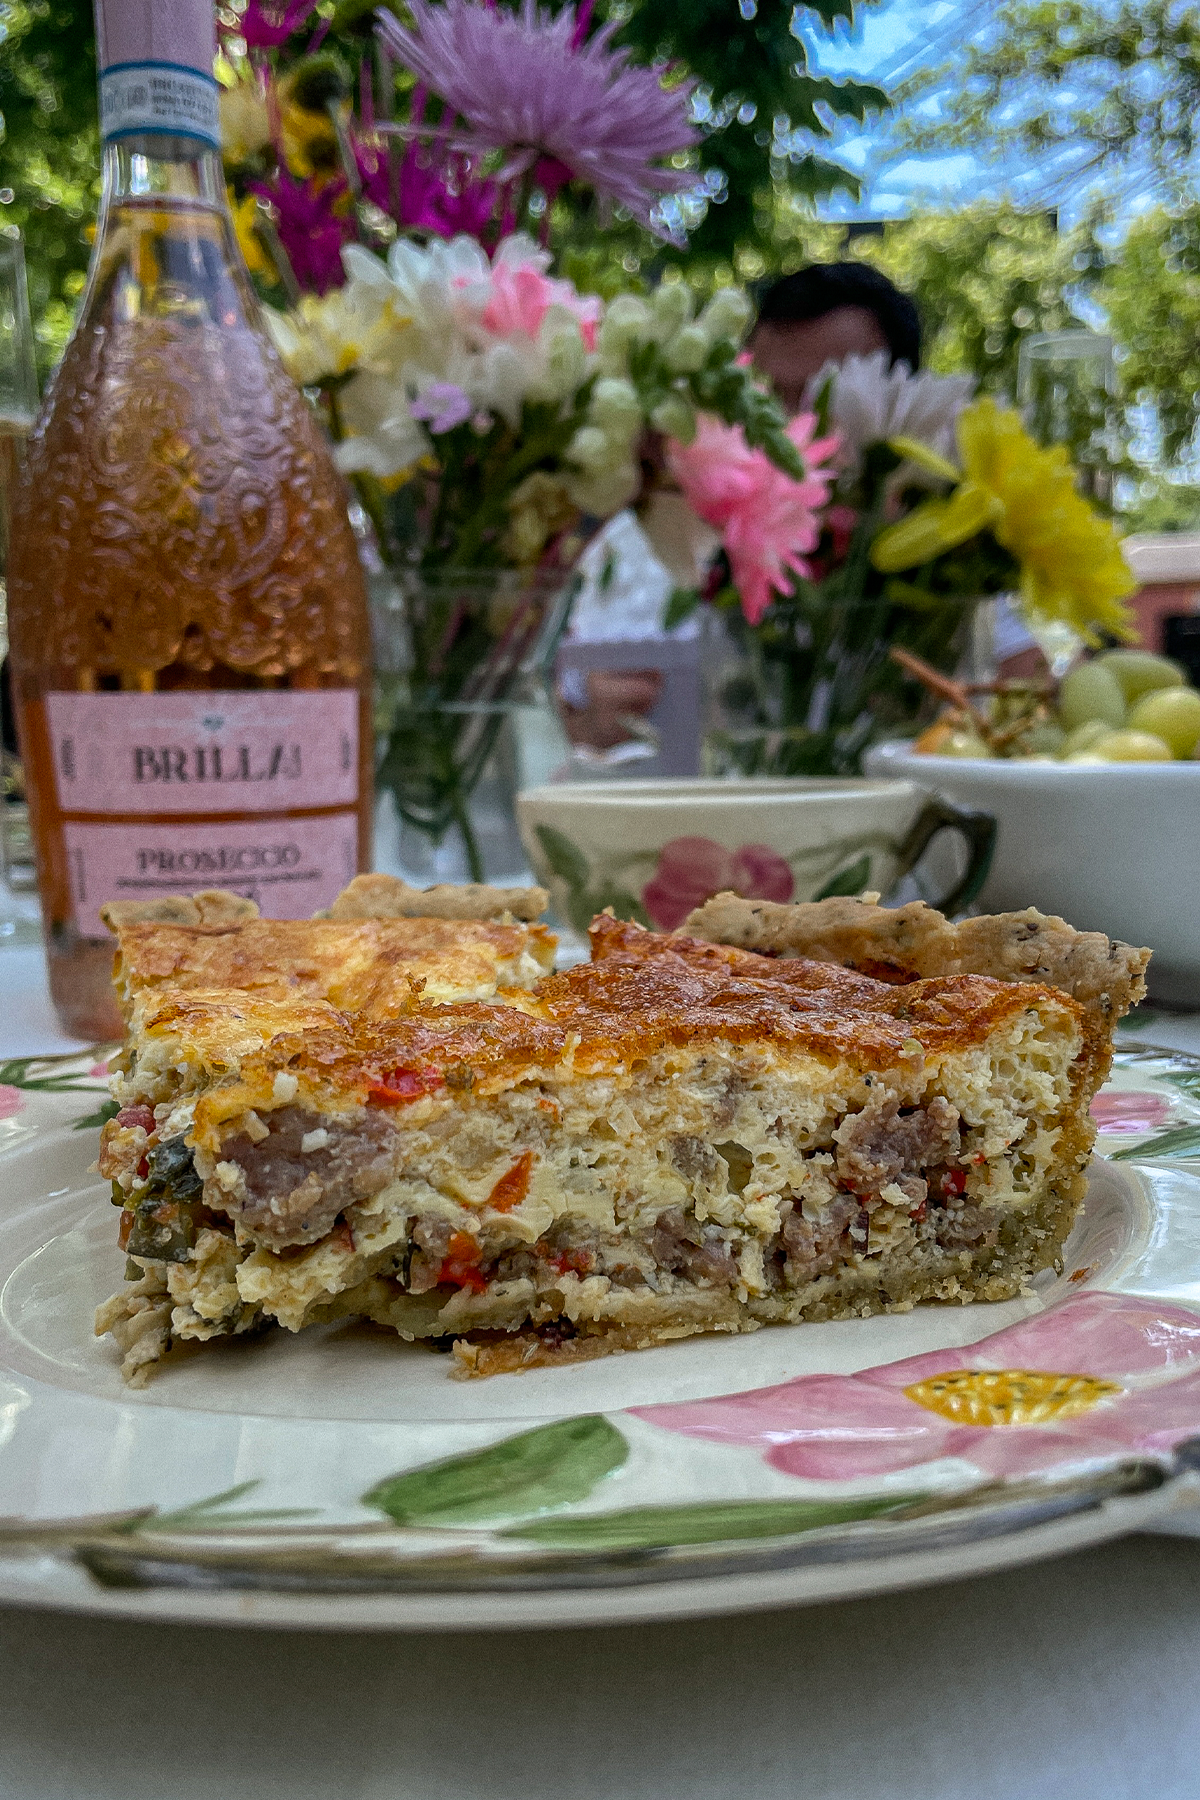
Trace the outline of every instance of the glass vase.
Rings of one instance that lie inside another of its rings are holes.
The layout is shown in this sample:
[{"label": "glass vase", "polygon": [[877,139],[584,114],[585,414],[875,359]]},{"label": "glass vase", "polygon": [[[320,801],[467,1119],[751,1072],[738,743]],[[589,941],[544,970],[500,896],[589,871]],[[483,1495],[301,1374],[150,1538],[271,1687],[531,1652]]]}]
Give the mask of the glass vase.
[{"label": "glass vase", "polygon": [[866,750],[880,739],[914,734],[931,715],[930,695],[888,654],[894,645],[906,648],[945,674],[954,672],[970,642],[976,601],[946,600],[921,609],[897,605],[882,595],[826,598],[815,588],[782,613],[778,610],[754,628],[738,613],[711,614],[705,625],[702,772],[709,777],[858,776]]},{"label": "glass vase", "polygon": [[551,696],[550,672],[574,594],[575,580],[569,573],[498,569],[387,573],[373,580],[372,608],[376,672],[376,867],[422,887],[441,882],[519,883],[531,879],[516,822],[517,791],[546,779],[569,758],[569,748]]}]

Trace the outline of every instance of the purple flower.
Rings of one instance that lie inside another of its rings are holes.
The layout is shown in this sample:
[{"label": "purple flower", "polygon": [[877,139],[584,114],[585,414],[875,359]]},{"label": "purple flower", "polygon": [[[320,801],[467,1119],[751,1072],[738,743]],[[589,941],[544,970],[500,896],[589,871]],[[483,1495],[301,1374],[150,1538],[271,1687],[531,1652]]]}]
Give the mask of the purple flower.
[{"label": "purple flower", "polygon": [[344,204],[349,190],[343,180],[330,181],[318,189],[279,169],[271,181],[249,182],[248,188],[270,203],[278,236],[300,287],[320,295],[345,282],[340,250],[354,235],[352,219],[335,209]]},{"label": "purple flower", "polygon": [[627,51],[608,48],[617,24],[611,21],[585,42],[586,16],[578,21],[572,4],[552,16],[526,0],[518,13],[468,0],[409,0],[416,28],[406,30],[389,12],[377,12],[377,32],[383,44],[464,121],[479,148],[524,151],[544,163],[543,175],[553,183],[556,164],[647,223],[654,196],[684,190],[694,179],[694,174],[661,166],[661,159],[689,148],[699,140],[687,117],[693,82],[663,88],[658,70],[629,66]]},{"label": "purple flower", "polygon": [[472,403],[464,391],[452,382],[433,382],[425,388],[419,398],[411,403],[410,412],[414,418],[427,422],[431,433],[437,435],[447,432],[468,419],[472,413]]},{"label": "purple flower", "polygon": [[279,47],[307,21],[316,4],[316,0],[288,0],[285,5],[272,4],[270,0],[250,0],[239,23],[240,32],[250,50],[274,49]]}]

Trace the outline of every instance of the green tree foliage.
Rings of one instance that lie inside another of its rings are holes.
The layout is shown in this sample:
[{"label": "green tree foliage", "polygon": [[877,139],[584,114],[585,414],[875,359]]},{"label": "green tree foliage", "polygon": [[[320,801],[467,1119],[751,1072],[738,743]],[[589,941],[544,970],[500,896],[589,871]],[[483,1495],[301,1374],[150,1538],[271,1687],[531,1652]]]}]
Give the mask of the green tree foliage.
[{"label": "green tree foliage", "polygon": [[1135,220],[1100,275],[1097,293],[1122,352],[1119,366],[1123,393],[1130,401],[1154,404],[1161,438],[1161,459],[1169,463],[1184,458],[1193,447],[1200,390],[1200,212],[1193,208],[1177,215],[1159,208]]},{"label": "green tree foliage", "polygon": [[1151,178],[1171,197],[1195,193],[1200,105],[1200,9],[1174,0],[1011,0],[997,10],[993,30],[950,68],[930,70],[911,85],[907,96],[936,100],[910,117],[907,138],[917,148],[942,150],[953,147],[1020,153],[1044,167],[1060,182],[1105,176],[1109,187]]},{"label": "green tree foliage", "polygon": [[0,225],[16,224],[26,236],[32,305],[42,374],[55,362],[67,335],[88,260],[90,231],[99,195],[99,155],[96,119],[96,77],[90,0],[0,0]]},{"label": "green tree foliage", "polygon": [[1010,395],[1015,391],[1018,348],[1024,335],[1079,326],[1067,296],[1088,258],[1085,232],[1059,233],[1051,216],[1020,211],[1010,204],[987,202],[942,214],[919,215],[886,224],[881,235],[857,235],[847,246],[843,228],[814,221],[796,206],[784,206],[776,216],[775,244],[780,268],[790,269],[811,261],[857,258],[874,263],[916,300],[924,328],[926,365],[938,373],[971,373],[985,391]]}]

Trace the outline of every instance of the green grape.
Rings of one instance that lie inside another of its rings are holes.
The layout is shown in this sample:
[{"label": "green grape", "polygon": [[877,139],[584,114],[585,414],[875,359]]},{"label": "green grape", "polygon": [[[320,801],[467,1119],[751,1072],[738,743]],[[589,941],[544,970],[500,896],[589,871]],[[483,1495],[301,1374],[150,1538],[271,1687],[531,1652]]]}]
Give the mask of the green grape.
[{"label": "green grape", "polygon": [[1166,658],[1142,650],[1118,649],[1103,654],[1096,662],[1113,674],[1120,685],[1127,702],[1131,704],[1149,692],[1183,685],[1186,680],[1185,672],[1178,665]]},{"label": "green grape", "polygon": [[1088,721],[1101,721],[1115,730],[1124,725],[1126,710],[1124,693],[1116,676],[1101,660],[1082,663],[1070,671],[1061,684],[1058,707],[1060,721],[1068,734]]},{"label": "green grape", "polygon": [[1146,732],[1127,729],[1107,735],[1091,745],[1087,754],[1106,762],[1153,762],[1173,760],[1170,748],[1162,738]]},{"label": "green grape", "polygon": [[1078,755],[1091,752],[1092,748],[1097,742],[1111,734],[1111,727],[1102,720],[1090,719],[1075,728],[1066,738],[1061,748],[1061,754],[1064,759],[1072,759]]},{"label": "green grape", "polygon": [[1130,713],[1128,721],[1130,729],[1152,733],[1165,741],[1178,760],[1192,757],[1200,740],[1200,693],[1190,687],[1171,687],[1151,693],[1137,703]]}]

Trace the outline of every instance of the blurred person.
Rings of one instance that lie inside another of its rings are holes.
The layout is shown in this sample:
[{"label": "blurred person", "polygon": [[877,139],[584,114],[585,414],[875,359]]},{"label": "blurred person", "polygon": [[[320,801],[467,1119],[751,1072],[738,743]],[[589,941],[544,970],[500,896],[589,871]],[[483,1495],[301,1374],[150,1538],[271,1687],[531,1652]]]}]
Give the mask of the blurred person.
[{"label": "blurred person", "polygon": [[759,292],[758,320],[747,343],[755,364],[770,381],[781,406],[792,416],[802,409],[806,385],[828,362],[840,363],[849,356],[886,351],[893,365],[903,361],[913,373],[921,366],[921,326],[916,304],[877,269],[860,261],[811,265],[764,285]]}]

